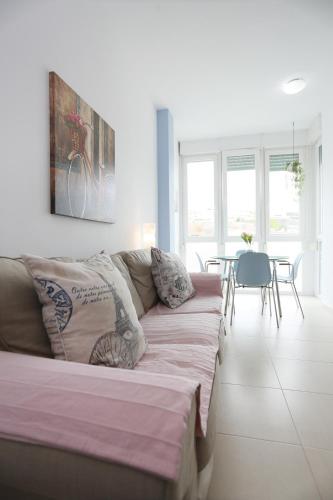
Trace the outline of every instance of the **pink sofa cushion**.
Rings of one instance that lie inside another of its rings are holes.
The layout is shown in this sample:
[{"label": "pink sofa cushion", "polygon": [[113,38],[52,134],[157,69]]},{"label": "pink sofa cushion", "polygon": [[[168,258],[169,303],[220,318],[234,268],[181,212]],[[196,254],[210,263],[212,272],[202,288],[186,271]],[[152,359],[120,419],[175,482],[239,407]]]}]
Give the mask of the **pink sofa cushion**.
[{"label": "pink sofa cushion", "polygon": [[[149,373],[103,367],[4,352],[0,352],[0,436],[13,441],[21,441],[72,451],[100,459],[134,467],[167,479],[176,480],[179,472],[183,442],[193,400],[198,394],[197,372],[191,379]],[[171,361],[176,357],[170,353]]]},{"label": "pink sofa cushion", "polygon": [[193,285],[198,292],[202,295],[210,295],[210,296],[214,295],[218,296],[222,298],[223,297],[221,283],[221,275],[216,273],[192,273],[190,274]]},{"label": "pink sofa cushion", "polygon": [[207,430],[208,416],[212,389],[215,373],[217,346],[202,345],[161,344],[150,344],[149,349],[136,366],[134,371],[145,371],[160,374],[165,374],[172,375],[186,379],[191,380],[201,385],[200,398],[200,425],[197,431],[197,436],[205,436]]},{"label": "pink sofa cushion", "polygon": [[202,313],[202,314],[176,314],[157,316],[159,315],[147,315],[142,318],[140,322],[149,344],[183,344],[192,345],[211,346],[218,349],[219,343],[219,338],[223,324],[222,323],[222,316],[217,314]]},{"label": "pink sofa cushion", "polygon": [[219,274],[205,273],[191,273],[191,277],[193,285],[196,290],[196,295],[175,309],[171,309],[163,304],[159,303],[150,309],[147,314],[150,315],[173,315],[195,313],[209,313],[220,314],[222,309],[222,301],[221,278]]},{"label": "pink sofa cushion", "polygon": [[148,311],[147,315],[176,315],[182,314],[203,313],[207,313],[220,314],[222,309],[222,297],[203,295],[197,293],[195,297],[194,297],[175,309],[171,309],[161,303],[159,303]]}]

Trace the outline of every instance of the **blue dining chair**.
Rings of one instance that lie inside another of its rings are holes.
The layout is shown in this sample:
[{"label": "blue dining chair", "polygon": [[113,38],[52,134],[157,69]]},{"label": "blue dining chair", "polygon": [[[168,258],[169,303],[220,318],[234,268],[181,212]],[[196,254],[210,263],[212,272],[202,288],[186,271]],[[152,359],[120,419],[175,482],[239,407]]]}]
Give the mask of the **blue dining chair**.
[{"label": "blue dining chair", "polygon": [[[232,294],[232,289],[234,285],[235,281],[235,277],[237,270],[238,264],[238,260],[237,260],[231,264],[230,262],[231,268],[231,273],[230,277],[231,281],[230,285],[231,287],[231,292]],[[247,252],[249,250],[242,249],[235,251],[235,256],[238,258],[243,254]],[[226,282],[228,279],[228,273],[226,272]],[[225,267],[225,272],[226,270],[226,268]]]},{"label": "blue dining chair", "polygon": [[267,254],[259,252],[245,252],[239,256],[238,264],[235,276],[235,282],[233,287],[233,291],[231,313],[230,325],[232,325],[233,316],[235,311],[234,303],[235,301],[235,292],[236,288],[261,288],[262,310],[262,314],[264,307],[266,290],[268,290],[270,299],[270,290],[272,290],[275,312],[277,326],[279,327],[278,317],[275,296],[272,279],[272,274],[268,256]]},{"label": "blue dining chair", "polygon": [[[238,258],[243,254],[247,252],[249,250],[242,249],[235,251],[235,256]],[[238,261],[235,261],[233,264],[233,270],[236,275],[238,265]]]},{"label": "blue dining chair", "polygon": [[289,270],[288,275],[277,275],[277,282],[285,284],[290,284],[291,286],[296,303],[299,308],[304,320],[304,314],[296,287],[295,283],[298,273],[299,266],[303,257],[304,253],[299,253],[296,257],[293,263],[283,262],[279,263],[279,267],[282,266],[288,266]]}]

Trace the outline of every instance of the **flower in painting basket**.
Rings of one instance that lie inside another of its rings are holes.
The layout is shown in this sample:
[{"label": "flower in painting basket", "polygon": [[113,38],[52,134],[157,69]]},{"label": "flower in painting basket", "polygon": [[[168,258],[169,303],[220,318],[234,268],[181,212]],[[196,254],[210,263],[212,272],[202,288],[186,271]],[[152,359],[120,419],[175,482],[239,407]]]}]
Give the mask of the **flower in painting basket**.
[{"label": "flower in painting basket", "polygon": [[72,144],[72,149],[67,157],[70,162],[79,154],[83,155],[86,153],[85,148],[85,143],[87,135],[87,126],[91,128],[89,124],[84,122],[81,116],[76,113],[72,112],[65,115],[64,116],[65,123],[68,127],[70,131],[70,135]]},{"label": "flower in painting basket", "polygon": [[251,246],[253,238],[253,235],[249,233],[243,232],[241,235],[241,237],[245,243],[249,245],[250,246]]},{"label": "flower in painting basket", "polygon": [[71,127],[72,128],[83,128],[85,125],[85,123],[79,114],[72,112],[64,116],[65,121],[67,126]]}]

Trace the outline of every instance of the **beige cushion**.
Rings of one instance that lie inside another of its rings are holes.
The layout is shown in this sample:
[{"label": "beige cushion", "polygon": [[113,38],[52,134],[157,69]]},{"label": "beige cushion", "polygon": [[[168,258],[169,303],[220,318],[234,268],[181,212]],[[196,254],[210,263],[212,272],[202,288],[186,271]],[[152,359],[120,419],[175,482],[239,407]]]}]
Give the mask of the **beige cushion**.
[{"label": "beige cushion", "polygon": [[109,256],[99,254],[83,262],[68,263],[27,255],[23,259],[32,277],[40,301],[43,305],[43,318],[45,327],[50,339],[52,351],[56,358],[79,362],[125,368],[133,368],[145,351],[146,344],[142,328],[139,323],[129,290],[124,279]]},{"label": "beige cushion", "polygon": [[134,285],[132,280],[128,269],[123,259],[120,254],[114,254],[116,255],[111,255],[111,259],[125,280],[130,292],[133,303],[136,310],[137,315],[139,319],[144,315],[144,308],[140,297]]},{"label": "beige cushion", "polygon": [[52,357],[52,353],[47,335],[43,323],[41,306],[34,288],[32,280],[21,260],[2,257],[0,259],[0,348],[9,351],[37,355],[41,356]]},{"label": "beige cushion", "polygon": [[150,249],[145,250],[136,250],[127,252],[123,254],[123,258],[129,270],[132,279],[142,301],[145,312],[146,312],[157,303],[158,299],[156,288],[154,284],[151,269],[152,262],[151,260]]},{"label": "beige cushion", "polygon": [[179,306],[189,299],[194,296],[195,292],[191,279],[184,265],[179,257],[175,254],[167,253],[162,251],[157,248],[151,248],[152,264],[152,274],[159,298],[168,307],[173,309]]}]

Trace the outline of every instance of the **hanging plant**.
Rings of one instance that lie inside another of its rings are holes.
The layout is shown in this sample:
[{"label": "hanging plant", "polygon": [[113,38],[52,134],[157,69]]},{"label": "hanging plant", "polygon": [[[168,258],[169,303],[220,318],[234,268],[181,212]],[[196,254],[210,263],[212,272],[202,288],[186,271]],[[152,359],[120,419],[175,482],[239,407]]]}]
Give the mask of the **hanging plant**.
[{"label": "hanging plant", "polygon": [[296,190],[300,196],[301,192],[302,194],[303,184],[304,186],[305,175],[304,170],[302,164],[298,159],[294,159],[295,157],[295,151],[294,153],[295,145],[295,136],[294,121],[292,125],[293,129],[293,134],[292,139],[293,143],[292,148],[292,154],[293,160],[286,165],[286,171],[290,171],[293,175],[293,179]]},{"label": "hanging plant", "polygon": [[293,175],[293,179],[295,187],[299,195],[302,193],[305,177],[304,169],[301,162],[298,160],[294,160],[292,161],[286,165],[286,171],[290,171]]}]

